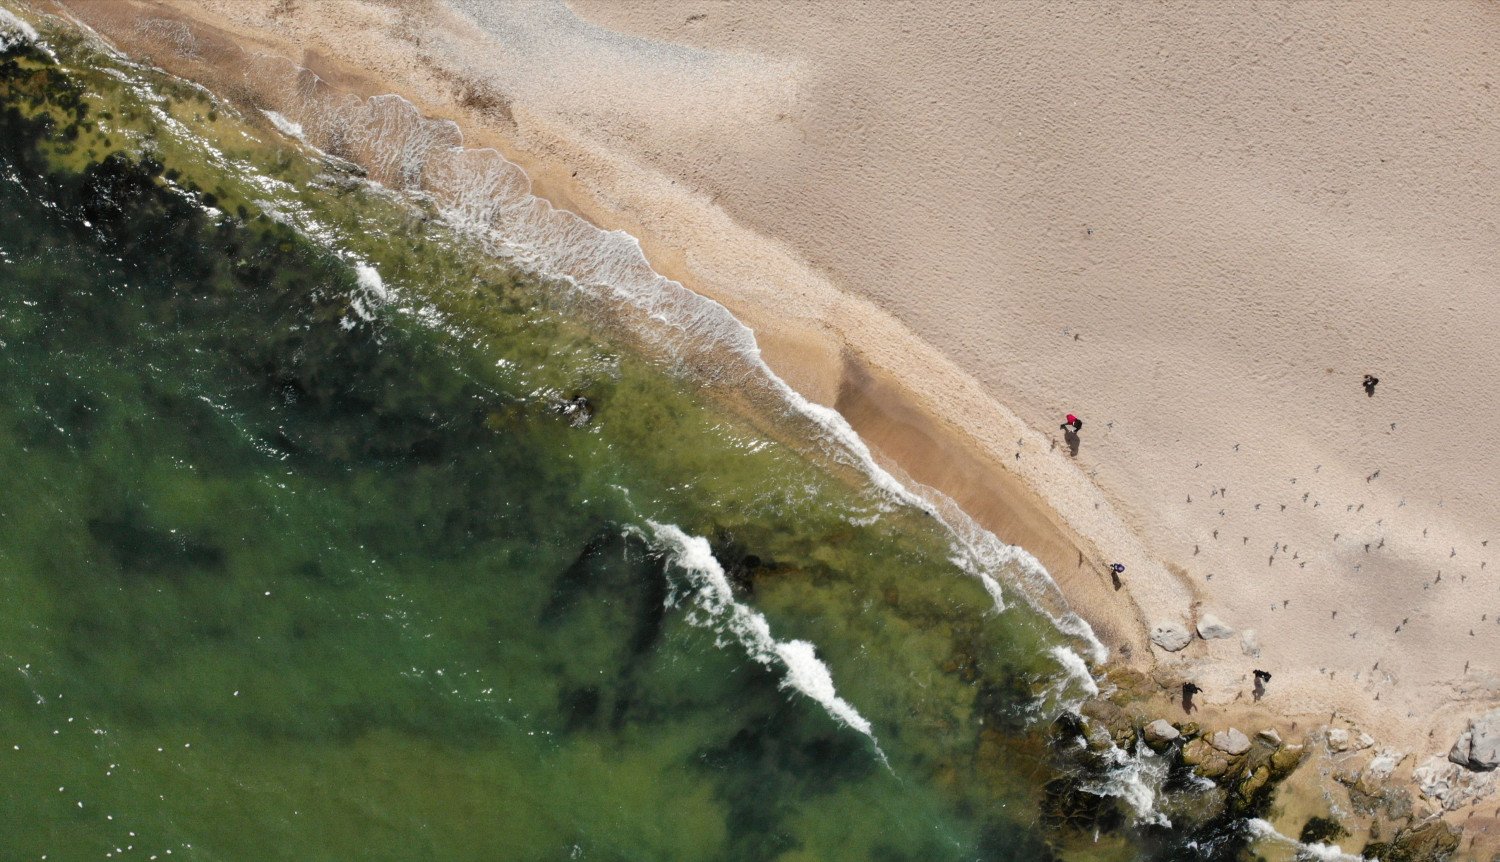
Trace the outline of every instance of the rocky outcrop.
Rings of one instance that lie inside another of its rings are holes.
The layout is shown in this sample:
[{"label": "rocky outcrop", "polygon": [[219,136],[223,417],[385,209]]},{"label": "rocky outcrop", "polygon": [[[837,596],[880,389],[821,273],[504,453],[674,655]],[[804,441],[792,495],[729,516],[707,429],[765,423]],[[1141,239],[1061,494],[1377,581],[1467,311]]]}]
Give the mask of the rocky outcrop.
[{"label": "rocky outcrop", "polygon": [[1206,640],[1229,638],[1235,634],[1235,629],[1224,623],[1213,614],[1209,613],[1201,616],[1197,624],[1197,631],[1200,637]]},{"label": "rocky outcrop", "polygon": [[1447,757],[1450,761],[1468,769],[1476,771],[1491,771],[1500,765],[1500,710],[1494,710],[1478,718],[1470,720],[1467,728],[1460,735]]},{"label": "rocky outcrop", "polygon": [[1168,652],[1176,652],[1186,647],[1191,642],[1191,636],[1185,625],[1178,621],[1170,620],[1156,623],[1151,629],[1150,638],[1155,645]]},{"label": "rocky outcrop", "polygon": [[1375,842],[1364,847],[1363,854],[1366,858],[1382,862],[1442,862],[1449,859],[1459,846],[1460,834],[1458,829],[1439,819],[1399,831],[1390,842]]},{"label": "rocky outcrop", "polygon": [[1329,750],[1335,752],[1343,752],[1348,750],[1350,746],[1350,740],[1348,731],[1341,728],[1332,728],[1327,731],[1326,740]]}]

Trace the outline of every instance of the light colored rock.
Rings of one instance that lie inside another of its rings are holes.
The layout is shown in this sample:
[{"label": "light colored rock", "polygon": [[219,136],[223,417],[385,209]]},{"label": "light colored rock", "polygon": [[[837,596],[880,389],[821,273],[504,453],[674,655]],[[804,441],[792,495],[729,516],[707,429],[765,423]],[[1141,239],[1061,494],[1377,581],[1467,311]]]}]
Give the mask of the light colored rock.
[{"label": "light colored rock", "polygon": [[1198,635],[1206,640],[1229,638],[1235,634],[1235,629],[1222,622],[1215,615],[1206,613],[1200,617],[1197,626]]},{"label": "light colored rock", "polygon": [[1162,621],[1152,626],[1150,637],[1152,642],[1165,651],[1172,652],[1178,651],[1186,647],[1191,642],[1191,636],[1185,625],[1178,621]]},{"label": "light colored rock", "polygon": [[1259,641],[1258,634],[1255,629],[1246,629],[1241,632],[1241,648],[1244,655],[1254,658],[1258,658],[1261,654],[1261,645]]},{"label": "light colored rock", "polygon": [[1362,732],[1353,740],[1353,745],[1356,750],[1363,750],[1371,748],[1374,744],[1374,739],[1368,733]]},{"label": "light colored rock", "polygon": [[1348,751],[1350,744],[1350,740],[1348,731],[1341,728],[1332,728],[1328,730],[1326,737],[1328,746],[1331,751],[1339,752]]},{"label": "light colored rock", "polygon": [[1450,761],[1471,770],[1480,771],[1495,770],[1500,764],[1500,710],[1494,710],[1484,715],[1470,720],[1468,726],[1460,736],[1448,755]]},{"label": "light colored rock", "polygon": [[1267,728],[1260,731],[1256,736],[1276,746],[1282,745],[1282,739],[1279,733],[1273,728]]},{"label": "light colored rock", "polygon": [[1230,755],[1235,756],[1245,753],[1250,748],[1250,741],[1244,733],[1232,727],[1226,730],[1215,732],[1210,738],[1210,744],[1216,749]]},{"label": "light colored rock", "polygon": [[1146,725],[1142,730],[1145,741],[1154,748],[1158,746],[1167,744],[1181,737],[1179,730],[1163,719],[1157,719]]}]

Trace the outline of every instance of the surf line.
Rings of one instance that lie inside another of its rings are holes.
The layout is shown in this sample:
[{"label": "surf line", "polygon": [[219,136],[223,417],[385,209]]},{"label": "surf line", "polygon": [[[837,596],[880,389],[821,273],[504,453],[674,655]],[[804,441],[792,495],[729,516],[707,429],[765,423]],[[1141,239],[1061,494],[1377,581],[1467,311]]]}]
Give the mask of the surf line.
[{"label": "surf line", "polygon": [[[835,721],[867,736],[883,765],[890,766],[870,723],[853,705],[838,695],[829,667],[818,658],[814,644],[803,640],[780,641],[772,635],[769,623],[763,615],[735,599],[726,573],[714,555],[706,538],[689,534],[674,525],[647,520],[652,536],[634,527],[625,528],[665,554],[668,560],[685,574],[690,588],[685,598],[708,618],[705,622],[726,628],[746,650],[751,659],[768,668],[780,665],[786,671],[779,687],[795,689],[820,704]],[[676,593],[668,599],[669,606],[679,604],[685,596]]]}]

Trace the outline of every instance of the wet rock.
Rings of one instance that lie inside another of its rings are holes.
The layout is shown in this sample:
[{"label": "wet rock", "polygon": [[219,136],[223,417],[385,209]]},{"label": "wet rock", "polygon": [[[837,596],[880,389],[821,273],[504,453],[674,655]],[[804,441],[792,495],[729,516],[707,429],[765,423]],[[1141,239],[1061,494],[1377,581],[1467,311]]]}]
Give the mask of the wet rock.
[{"label": "wet rock", "polygon": [[1363,852],[1364,857],[1382,862],[1445,862],[1459,847],[1460,833],[1458,829],[1438,819],[1397,832],[1391,843],[1375,842],[1366,846]]},{"label": "wet rock", "polygon": [[1267,765],[1262,765],[1252,771],[1238,786],[1237,792],[1244,801],[1251,801],[1266,787],[1271,777],[1271,771]]},{"label": "wet rock", "polygon": [[1261,645],[1259,640],[1257,631],[1254,629],[1246,629],[1241,632],[1241,647],[1243,654],[1249,657],[1255,658],[1261,656]]},{"label": "wet rock", "polygon": [[1229,638],[1235,634],[1235,629],[1224,623],[1212,614],[1204,614],[1199,620],[1197,627],[1198,635],[1206,640]]},{"label": "wet rock", "polygon": [[1350,746],[1350,740],[1348,731],[1341,728],[1333,728],[1328,730],[1326,737],[1327,744],[1330,750],[1336,752],[1343,752],[1348,750]]},{"label": "wet rock", "polygon": [[1125,750],[1132,750],[1136,737],[1135,725],[1127,714],[1118,706],[1109,700],[1093,699],[1084,703],[1080,710],[1087,718],[1091,719],[1104,729],[1115,746]]},{"label": "wet rock", "polygon": [[1298,836],[1299,841],[1306,844],[1320,843],[1327,844],[1337,843],[1340,839],[1348,837],[1349,833],[1338,821],[1330,817],[1312,816],[1304,825]]},{"label": "wet rock", "polygon": [[1258,732],[1257,737],[1269,743],[1274,746],[1280,747],[1282,743],[1282,739],[1279,733],[1273,728],[1267,728]]},{"label": "wet rock", "polygon": [[1460,735],[1447,757],[1452,762],[1473,771],[1488,771],[1500,766],[1500,710],[1494,710],[1478,718],[1471,719],[1465,731]]},{"label": "wet rock", "polygon": [[1208,779],[1217,781],[1237,774],[1243,766],[1245,761],[1243,756],[1231,755],[1216,748],[1205,739],[1199,738],[1190,741],[1182,748],[1180,757],[1183,764],[1193,768],[1198,774]]},{"label": "wet rock", "polygon": [[1051,826],[1069,828],[1083,832],[1106,832],[1114,830],[1123,824],[1124,816],[1113,797],[1093,793],[1071,778],[1058,778],[1050,781],[1044,786],[1041,812],[1043,820]]},{"label": "wet rock", "polygon": [[1210,738],[1210,744],[1216,749],[1232,756],[1242,755],[1250,749],[1250,742],[1244,733],[1232,727],[1226,730],[1215,732]]},{"label": "wet rock", "polygon": [[1158,752],[1163,750],[1176,740],[1181,737],[1180,731],[1163,719],[1156,719],[1145,726],[1142,731],[1146,744]]},{"label": "wet rock", "polygon": [[1300,765],[1306,753],[1305,745],[1288,745],[1280,748],[1271,755],[1270,762],[1273,776],[1279,780],[1290,774]]},{"label": "wet rock", "polygon": [[1186,647],[1191,642],[1191,636],[1185,625],[1178,621],[1172,620],[1155,623],[1151,629],[1150,638],[1155,645],[1168,652],[1176,652]]}]

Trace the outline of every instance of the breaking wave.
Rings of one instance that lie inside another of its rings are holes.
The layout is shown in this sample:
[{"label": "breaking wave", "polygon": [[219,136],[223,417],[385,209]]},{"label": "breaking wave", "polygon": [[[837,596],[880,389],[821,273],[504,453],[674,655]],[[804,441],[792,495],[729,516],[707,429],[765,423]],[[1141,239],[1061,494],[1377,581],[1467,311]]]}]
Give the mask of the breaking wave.
[{"label": "breaking wave", "polygon": [[687,576],[688,589],[671,597],[669,602],[677,605],[687,600],[703,617],[689,616],[690,621],[732,634],[753,660],[768,668],[781,665],[786,672],[780,686],[797,690],[818,703],[838,722],[868,737],[881,759],[886,760],[870,723],[849,703],[837,694],[830,670],[817,656],[814,645],[802,640],[780,641],[772,635],[769,623],[762,614],[735,600],[728,578],[705,538],[689,535],[676,526],[648,521],[653,534],[646,538]]}]

